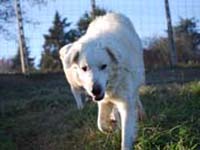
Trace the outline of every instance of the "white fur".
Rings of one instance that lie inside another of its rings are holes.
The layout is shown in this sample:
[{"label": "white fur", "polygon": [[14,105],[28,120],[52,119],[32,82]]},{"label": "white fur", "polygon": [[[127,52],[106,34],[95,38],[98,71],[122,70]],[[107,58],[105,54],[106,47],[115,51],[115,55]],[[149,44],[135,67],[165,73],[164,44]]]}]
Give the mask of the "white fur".
[{"label": "white fur", "polygon": [[[144,69],[142,49],[141,42],[130,20],[121,14],[109,13],[106,15],[98,18],[90,24],[86,34],[77,41],[61,49],[60,53],[65,73],[70,84],[79,108],[81,100],[79,96],[80,89],[83,89],[94,99],[102,96],[102,100],[97,100],[98,108],[98,128],[104,132],[109,132],[113,130],[113,125],[111,121],[113,110],[118,110],[114,117],[115,119],[120,118],[122,140],[121,145],[122,150],[132,150],[132,143],[135,139],[136,135],[137,118],[136,107],[141,107],[138,92],[139,88],[144,82]],[[92,90],[95,84],[97,84],[101,87],[101,91],[97,96],[93,94]],[[107,68],[101,69],[101,65],[107,65]],[[85,66],[88,67],[86,71],[82,70]]]},{"label": "white fur", "polygon": [[75,98],[78,109],[82,109],[83,107],[83,103],[81,98],[81,94],[84,92],[82,88],[82,86],[77,77],[76,72],[72,71],[74,70],[74,65],[73,65],[70,67],[69,68],[67,67],[66,66],[65,56],[70,53],[71,53],[70,48],[72,44],[69,44],[67,45],[62,48],[61,47],[60,54],[60,58],[62,62],[64,71],[67,79],[70,85],[71,90],[74,97]]}]

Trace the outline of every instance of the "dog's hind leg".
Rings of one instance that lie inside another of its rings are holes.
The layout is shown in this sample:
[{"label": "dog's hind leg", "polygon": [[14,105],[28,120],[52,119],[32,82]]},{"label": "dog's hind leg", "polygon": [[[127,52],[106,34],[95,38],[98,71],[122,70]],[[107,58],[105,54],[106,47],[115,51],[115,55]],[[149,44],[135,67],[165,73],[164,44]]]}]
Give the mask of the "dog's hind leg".
[{"label": "dog's hind leg", "polygon": [[136,103],[136,107],[138,115],[138,119],[141,121],[144,121],[146,118],[146,114],[141,101],[139,95],[137,95],[136,99],[137,97]]},{"label": "dog's hind leg", "polygon": [[112,123],[112,121],[110,117],[111,114],[113,109],[113,105],[112,103],[98,102],[98,118],[97,123],[98,121],[98,126],[99,130],[105,133],[107,133],[112,132],[114,127]]},{"label": "dog's hind leg", "polygon": [[121,123],[120,119],[120,115],[118,110],[116,106],[114,106],[110,115],[110,119],[113,124],[114,127],[114,124],[116,128],[117,127],[119,129],[121,129],[121,124],[119,123]]},{"label": "dog's hind leg", "polygon": [[71,90],[76,101],[77,107],[78,109],[82,109],[84,105],[83,104],[82,97],[81,99],[81,94],[80,90],[74,89],[76,88],[71,87]]}]

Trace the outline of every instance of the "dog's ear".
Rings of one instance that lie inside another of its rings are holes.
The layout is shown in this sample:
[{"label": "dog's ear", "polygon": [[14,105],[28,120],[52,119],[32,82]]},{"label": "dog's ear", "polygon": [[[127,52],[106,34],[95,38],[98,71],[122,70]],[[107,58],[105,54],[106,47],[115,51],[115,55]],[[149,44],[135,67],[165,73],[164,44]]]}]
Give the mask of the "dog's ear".
[{"label": "dog's ear", "polygon": [[59,52],[60,54],[60,58],[65,66],[68,68],[74,63],[77,63],[78,61],[79,55],[79,51],[75,49],[71,49],[71,48],[73,44],[69,44],[61,48]]},{"label": "dog's ear", "polygon": [[113,61],[117,64],[119,63],[119,59],[120,60],[118,55],[111,49],[107,47],[105,48],[108,54]]},{"label": "dog's ear", "polygon": [[71,48],[72,44],[70,44],[72,43],[68,44],[62,47],[59,51],[60,58],[63,62],[64,59],[64,56],[68,54],[66,53],[69,53],[69,49]]}]

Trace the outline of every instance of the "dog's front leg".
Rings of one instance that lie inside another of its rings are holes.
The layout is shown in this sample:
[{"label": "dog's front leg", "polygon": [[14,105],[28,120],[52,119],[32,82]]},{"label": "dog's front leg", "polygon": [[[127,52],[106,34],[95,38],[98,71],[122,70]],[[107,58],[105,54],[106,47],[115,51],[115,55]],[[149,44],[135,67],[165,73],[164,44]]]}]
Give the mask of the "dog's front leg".
[{"label": "dog's front leg", "polygon": [[111,122],[110,115],[112,111],[113,107],[113,104],[109,103],[102,102],[98,102],[98,118],[97,122],[99,130],[106,133],[111,132],[113,130]]},{"label": "dog's front leg", "polygon": [[72,87],[71,86],[71,90],[76,101],[77,107],[78,109],[82,109],[83,108],[83,104],[81,96],[81,91],[76,89]]},{"label": "dog's front leg", "polygon": [[133,101],[129,102],[125,103],[126,102],[118,104],[118,108],[121,118],[121,150],[132,150],[133,144],[134,139],[135,141],[136,131],[136,120],[137,120],[135,111],[135,107]]}]

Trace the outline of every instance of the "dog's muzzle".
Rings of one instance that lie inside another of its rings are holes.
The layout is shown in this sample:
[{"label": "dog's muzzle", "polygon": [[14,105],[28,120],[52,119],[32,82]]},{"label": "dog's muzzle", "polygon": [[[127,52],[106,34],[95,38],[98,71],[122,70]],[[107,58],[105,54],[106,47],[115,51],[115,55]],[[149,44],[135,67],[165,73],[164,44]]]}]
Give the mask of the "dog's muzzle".
[{"label": "dog's muzzle", "polygon": [[99,101],[102,100],[104,98],[104,94],[96,96],[94,96],[94,98],[95,101]]},{"label": "dog's muzzle", "polygon": [[101,86],[97,83],[96,82],[93,86],[92,90],[93,98],[95,101],[99,101],[103,99],[104,97],[104,92],[102,90]]}]

